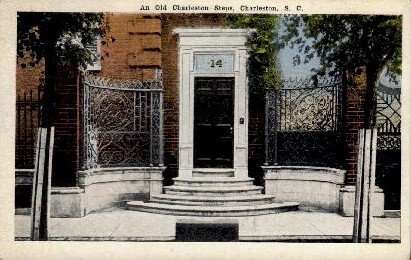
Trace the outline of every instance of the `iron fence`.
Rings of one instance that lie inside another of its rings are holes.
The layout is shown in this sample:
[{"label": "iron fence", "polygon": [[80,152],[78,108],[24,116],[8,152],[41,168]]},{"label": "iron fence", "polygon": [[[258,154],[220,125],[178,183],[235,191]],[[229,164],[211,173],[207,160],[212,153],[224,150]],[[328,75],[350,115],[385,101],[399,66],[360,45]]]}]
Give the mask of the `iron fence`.
[{"label": "iron fence", "polygon": [[393,88],[389,87],[379,84],[377,95],[377,102],[376,123],[378,130],[378,137],[377,141],[378,145],[378,149],[383,150],[400,150],[401,146],[401,114],[400,116],[401,100],[400,98],[401,94],[401,88]]},{"label": "iron fence", "polygon": [[21,94],[18,94],[16,102],[16,119],[15,152],[15,167],[19,169],[30,169],[34,168],[34,160],[36,136],[37,129],[39,125],[40,121],[40,95],[38,91],[33,92],[32,90]]},{"label": "iron fence", "polygon": [[154,166],[163,165],[163,131],[162,127],[163,113],[162,103],[163,95],[161,71],[156,71],[152,81],[131,81],[101,78],[87,74],[84,77],[84,119],[84,168],[134,166]]},{"label": "iron fence", "polygon": [[324,78],[317,79],[292,79],[281,82],[281,88],[267,89],[266,94],[266,164],[271,165],[281,164],[286,165],[308,165],[342,167],[342,153],[343,148],[341,128],[342,104],[342,81],[338,78]]},{"label": "iron fence", "polygon": [[401,89],[389,87],[379,84],[377,95],[377,107],[376,120],[378,132],[377,145],[376,185],[383,189],[385,197],[385,209],[397,210],[401,208],[401,124]]}]

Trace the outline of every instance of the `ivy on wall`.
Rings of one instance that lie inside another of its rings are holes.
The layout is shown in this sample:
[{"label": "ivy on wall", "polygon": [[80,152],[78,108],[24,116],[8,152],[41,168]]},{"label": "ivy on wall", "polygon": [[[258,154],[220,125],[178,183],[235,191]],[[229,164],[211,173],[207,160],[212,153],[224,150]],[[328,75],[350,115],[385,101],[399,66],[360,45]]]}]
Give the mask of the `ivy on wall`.
[{"label": "ivy on wall", "polygon": [[278,16],[274,15],[258,15],[254,14],[250,15],[228,15],[227,20],[230,28],[247,28],[256,29],[256,33],[249,37],[246,43],[250,57],[248,63],[249,86],[251,91],[257,94],[263,94],[265,89],[278,86],[281,79],[281,74],[276,64],[277,49],[277,32]]}]

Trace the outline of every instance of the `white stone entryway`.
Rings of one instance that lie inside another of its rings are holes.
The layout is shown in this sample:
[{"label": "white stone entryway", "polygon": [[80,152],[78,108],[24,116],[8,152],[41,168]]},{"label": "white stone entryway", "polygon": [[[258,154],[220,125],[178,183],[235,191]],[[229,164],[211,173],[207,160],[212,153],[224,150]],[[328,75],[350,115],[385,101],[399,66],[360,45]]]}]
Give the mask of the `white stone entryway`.
[{"label": "white stone entryway", "polygon": [[179,177],[189,178],[193,176],[194,165],[193,161],[194,155],[194,83],[196,77],[230,77],[234,78],[234,107],[233,130],[233,163],[234,177],[239,178],[244,178],[248,177],[247,165],[248,157],[248,90],[246,70],[247,57],[248,57],[245,44],[248,36],[253,30],[235,29],[186,29],[178,28],[173,31],[178,36],[179,42]]},{"label": "white stone entryway", "polygon": [[[175,33],[179,39],[179,176],[173,179],[174,185],[163,187],[164,193],[152,195],[148,203],[137,201],[127,202],[127,208],[133,210],[175,215],[208,217],[207,216],[217,217],[262,215],[297,210],[300,204],[291,202],[276,203],[273,196],[262,194],[263,187],[253,185],[254,180],[248,176],[248,90],[246,70],[247,58],[246,44],[247,36],[253,30],[231,29],[175,29]],[[205,147],[200,156],[201,144]],[[203,127],[206,131],[199,132],[198,129]],[[195,167],[203,164],[205,168]],[[218,110],[213,106],[222,106]],[[211,146],[207,142],[215,142]],[[227,106],[220,104],[225,101]],[[218,168],[210,167],[211,164]],[[220,133],[224,133],[216,137]]]}]

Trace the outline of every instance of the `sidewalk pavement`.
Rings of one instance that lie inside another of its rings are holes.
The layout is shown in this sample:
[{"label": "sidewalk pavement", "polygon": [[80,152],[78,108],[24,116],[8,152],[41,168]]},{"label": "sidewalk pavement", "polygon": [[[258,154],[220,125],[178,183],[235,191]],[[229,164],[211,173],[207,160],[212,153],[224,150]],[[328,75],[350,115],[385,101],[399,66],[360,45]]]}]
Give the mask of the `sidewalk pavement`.
[{"label": "sidewalk pavement", "polygon": [[[174,241],[177,220],[186,219],[197,219],[203,221],[222,219],[238,220],[239,226],[239,241],[272,241],[295,242],[348,242],[352,241],[353,217],[344,217],[334,213],[309,212],[299,211],[257,216],[239,217],[202,217],[165,215],[133,211],[116,208],[101,212],[93,213],[81,218],[50,218],[50,234],[51,240],[100,241]],[[401,223],[400,218],[373,218],[372,234],[375,241],[393,242],[400,242],[400,229]],[[30,215],[15,215],[15,240],[28,240],[30,235]]]}]

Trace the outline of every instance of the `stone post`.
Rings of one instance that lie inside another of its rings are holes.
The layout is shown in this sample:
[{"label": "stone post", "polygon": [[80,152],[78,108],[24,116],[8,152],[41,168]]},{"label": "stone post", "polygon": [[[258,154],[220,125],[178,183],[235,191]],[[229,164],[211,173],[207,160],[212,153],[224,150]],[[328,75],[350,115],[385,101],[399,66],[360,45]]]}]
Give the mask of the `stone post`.
[{"label": "stone post", "polygon": [[162,174],[165,168],[166,167],[158,167],[150,169],[150,199],[155,195],[162,194],[163,190],[163,178]]}]

